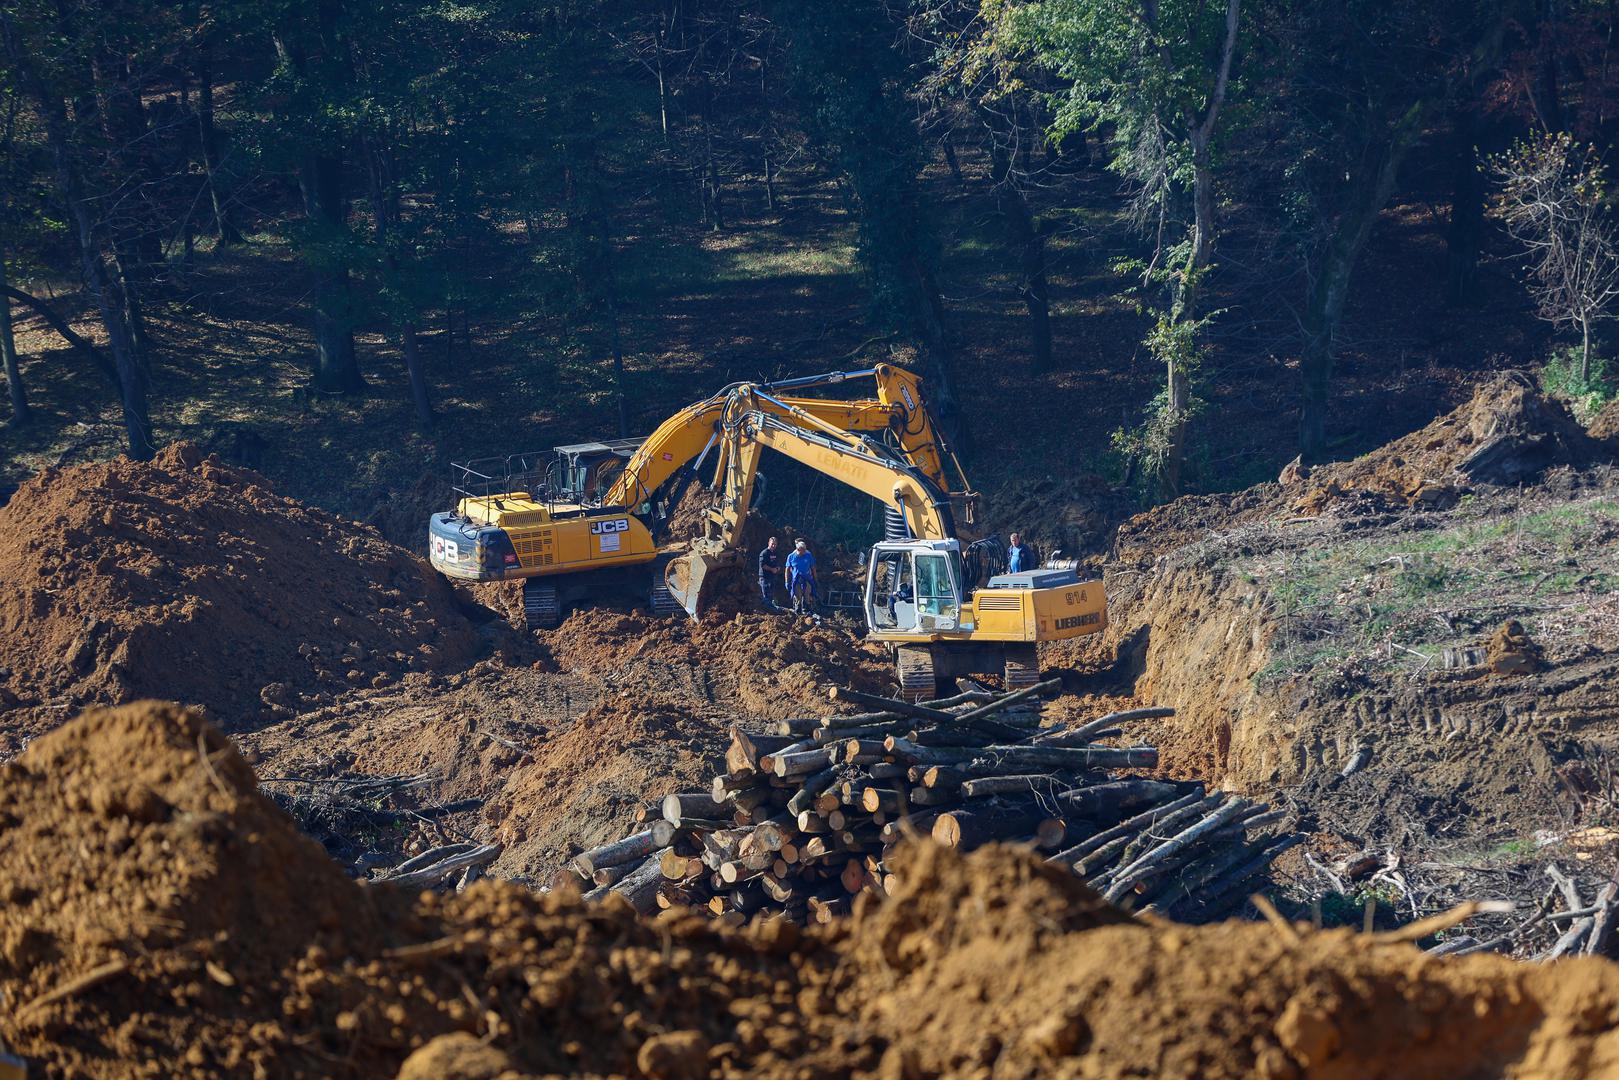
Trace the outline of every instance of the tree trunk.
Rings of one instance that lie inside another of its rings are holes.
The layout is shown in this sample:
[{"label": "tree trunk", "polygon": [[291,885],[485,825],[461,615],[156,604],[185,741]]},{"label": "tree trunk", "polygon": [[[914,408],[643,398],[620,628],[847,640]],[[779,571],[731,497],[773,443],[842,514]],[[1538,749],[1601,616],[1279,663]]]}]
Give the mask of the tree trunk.
[{"label": "tree trunk", "polygon": [[1580,324],[1582,335],[1582,340],[1580,370],[1580,379],[1582,388],[1589,388],[1591,379],[1590,326],[1590,319],[1581,319]]},{"label": "tree trunk", "polygon": [[953,129],[947,128],[940,139],[940,145],[945,161],[953,179],[959,184],[965,185],[965,179],[955,150]]},{"label": "tree trunk", "polygon": [[1050,370],[1052,362],[1052,344],[1049,311],[1049,293],[1045,239],[1023,192],[1014,179],[1012,171],[1013,151],[998,138],[992,150],[992,171],[996,189],[997,206],[1007,227],[1008,234],[1019,254],[1021,273],[1019,293],[1030,315],[1032,371],[1042,373]]},{"label": "tree trunk", "polygon": [[1537,50],[1537,68],[1534,78],[1534,90],[1532,94],[1532,104],[1546,132],[1559,132],[1565,129],[1560,89],[1557,22],[1559,16],[1557,0],[1538,0]]},{"label": "tree trunk", "polygon": [[1423,128],[1425,119],[1436,102],[1435,98],[1416,103],[1369,148],[1351,174],[1349,205],[1343,210],[1318,265],[1304,320],[1305,339],[1300,358],[1302,386],[1300,420],[1300,455],[1303,465],[1314,465],[1324,460],[1326,449],[1325,422],[1328,409],[1336,334],[1347,300],[1353,270],[1370,232],[1393,190],[1399,164]]},{"label": "tree trunk", "polygon": [[1455,149],[1451,212],[1447,233],[1447,275],[1446,298],[1448,305],[1459,306],[1474,303],[1477,296],[1478,266],[1485,226],[1485,184],[1478,157],[1479,122],[1476,103],[1466,102],[1457,108],[1453,117],[1453,130],[1457,145]]},{"label": "tree trunk", "polygon": [[[1197,319],[1201,279],[1211,262],[1215,211],[1214,184],[1208,143],[1195,130],[1192,135],[1193,193],[1194,221],[1189,253],[1181,277],[1175,286],[1170,317],[1177,322],[1188,322]],[[1162,480],[1166,494],[1173,498],[1183,491],[1187,422],[1192,398],[1191,385],[1192,374],[1183,358],[1173,354],[1166,359],[1166,389],[1168,437]]]},{"label": "tree trunk", "polygon": [[214,220],[214,231],[220,247],[241,243],[244,239],[228,213],[228,203],[221,190],[221,182],[218,175],[219,158],[218,141],[214,120],[215,115],[212,72],[208,48],[205,44],[196,54],[195,75],[198,81],[198,117],[200,152]]},{"label": "tree trunk", "polygon": [[87,205],[69,135],[69,123],[63,98],[44,81],[34,64],[31,46],[21,40],[5,9],[0,6],[0,33],[14,69],[42,112],[45,121],[46,139],[56,176],[58,192],[72,221],[86,286],[99,309],[107,332],[119,383],[128,456],[135,460],[148,460],[155,451],[146,395],[146,374],[133,335],[125,319],[123,298],[117,280],[109,274],[104,260],[95,219]]},{"label": "tree trunk", "polygon": [[4,291],[7,284],[6,268],[3,253],[0,253],[0,367],[3,367],[12,413],[9,423],[13,427],[25,426],[30,418],[30,409],[21,376],[15,346],[10,309],[11,301]]},{"label": "tree trunk", "polygon": [[[381,252],[384,271],[398,287],[401,276],[401,267],[391,239],[400,218],[398,195],[394,182],[393,157],[378,152],[368,141],[365,147],[376,243]],[[418,422],[424,431],[432,431],[435,420],[419,350],[418,329],[414,316],[397,310],[393,320],[398,328],[402,353],[405,362],[413,406]]]},{"label": "tree trunk", "polygon": [[[337,257],[319,252],[312,261],[314,284],[314,325],[316,353],[312,374],[314,388],[326,393],[347,394],[360,392],[365,385],[358,366],[353,337],[353,301],[348,269]],[[342,194],[342,157],[329,153],[308,153],[298,174],[307,217],[320,229],[322,245],[335,243],[346,228],[346,207]]]}]

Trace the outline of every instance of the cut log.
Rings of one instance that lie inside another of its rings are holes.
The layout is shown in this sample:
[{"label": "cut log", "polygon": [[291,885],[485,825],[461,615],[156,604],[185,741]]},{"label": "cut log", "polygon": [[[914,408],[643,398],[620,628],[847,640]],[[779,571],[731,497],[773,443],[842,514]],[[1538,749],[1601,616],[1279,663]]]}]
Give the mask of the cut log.
[{"label": "cut log", "polygon": [[1055,795],[1069,786],[1068,782],[1048,774],[1025,774],[987,777],[965,780],[959,786],[961,796],[965,799],[972,799],[1000,795],[1032,793],[1054,799]]},{"label": "cut log", "polygon": [[933,840],[943,846],[968,850],[992,841],[1027,837],[1045,815],[1033,798],[1021,800],[994,800],[976,804],[972,808],[950,810],[940,814],[934,822],[931,832]]},{"label": "cut log", "polygon": [[1233,799],[1174,836],[1148,851],[1113,875],[1112,881],[1104,894],[1110,901],[1116,901],[1137,884],[1152,876],[1155,866],[1161,866],[1172,856],[1179,854],[1199,839],[1240,815],[1250,804],[1239,798]]},{"label": "cut log", "polygon": [[[777,777],[788,778],[815,773],[825,769],[836,763],[829,748],[817,748],[812,750],[772,756],[772,771]],[[835,743],[832,750],[836,749]]]},{"label": "cut log", "polygon": [[474,867],[486,866],[498,857],[502,848],[495,845],[485,845],[469,851],[461,851],[447,856],[433,863],[410,872],[383,879],[389,884],[404,887],[420,887],[437,883],[453,874]]},{"label": "cut log", "polygon": [[957,715],[935,708],[888,698],[834,686],[828,693],[832,701],[844,701],[867,706],[888,714],[899,714],[936,723],[951,724],[957,720]]},{"label": "cut log", "polygon": [[648,858],[622,879],[610,887],[609,892],[623,896],[639,914],[650,915],[655,909],[659,886],[663,879],[661,868],[661,855]]},{"label": "cut log", "polygon": [[837,773],[836,769],[828,768],[802,778],[799,787],[790,798],[787,808],[795,816],[814,807],[816,798],[836,781]]},{"label": "cut log", "polygon": [[586,851],[575,857],[573,864],[582,876],[589,877],[602,867],[616,865],[643,858],[662,846],[655,842],[653,830],[648,829],[633,834],[618,841]]},{"label": "cut log", "polygon": [[1072,862],[1081,874],[1087,874],[1090,867],[1100,865],[1121,851],[1144,830],[1152,828],[1176,814],[1201,803],[1205,799],[1202,784],[1195,784],[1193,789],[1179,798],[1144,811],[1052,857],[1052,861]]},{"label": "cut log", "polygon": [[671,848],[664,851],[660,857],[660,868],[665,879],[672,881],[680,881],[696,876],[702,872],[703,866],[701,859],[679,854]]},{"label": "cut log", "polygon": [[1191,790],[1185,784],[1139,779],[1130,779],[1088,785],[1062,793],[1059,797],[1067,806],[1073,815],[1086,818],[1119,817],[1130,811],[1174,800]]},{"label": "cut log", "polygon": [[861,806],[868,813],[880,812],[899,813],[906,805],[906,800],[900,791],[867,786],[862,793]]},{"label": "cut log", "polygon": [[882,762],[886,753],[885,743],[880,739],[849,739],[843,744],[841,760],[844,764],[870,764]]},{"label": "cut log", "polygon": [[662,815],[664,820],[678,826],[685,820],[694,818],[716,820],[721,818],[728,813],[725,803],[714,799],[709,792],[671,794],[665,797],[662,803]]},{"label": "cut log", "polygon": [[989,746],[970,762],[971,769],[1044,768],[1048,769],[1153,768],[1158,764],[1158,750],[1150,745],[1124,748],[1090,747],[1077,748],[1018,746]]},{"label": "cut log", "polygon": [[730,731],[731,740],[725,755],[725,762],[728,772],[742,776],[750,776],[761,771],[760,761],[762,757],[783,749],[794,741],[789,735],[751,735],[734,726]]},{"label": "cut log", "polygon": [[1110,713],[1072,729],[1050,729],[1035,736],[1035,741],[1043,745],[1082,745],[1087,738],[1100,737],[1100,733],[1117,725],[1137,720],[1172,717],[1177,714],[1175,709],[1164,707],[1147,707]]}]

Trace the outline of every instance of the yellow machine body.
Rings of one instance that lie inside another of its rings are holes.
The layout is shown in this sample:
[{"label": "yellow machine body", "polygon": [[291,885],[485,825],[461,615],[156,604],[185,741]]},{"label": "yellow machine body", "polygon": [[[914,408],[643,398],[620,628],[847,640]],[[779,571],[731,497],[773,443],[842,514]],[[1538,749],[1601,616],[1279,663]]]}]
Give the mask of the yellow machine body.
[{"label": "yellow machine body", "polygon": [[[533,500],[526,492],[518,492],[496,498],[464,498],[458,504],[458,513],[465,521],[501,529],[509,540],[518,563],[504,568],[504,577],[514,578],[648,563],[657,557],[659,551],[650,531],[639,517],[623,511],[602,512],[572,504],[549,504]],[[444,571],[458,577],[452,568]]]}]

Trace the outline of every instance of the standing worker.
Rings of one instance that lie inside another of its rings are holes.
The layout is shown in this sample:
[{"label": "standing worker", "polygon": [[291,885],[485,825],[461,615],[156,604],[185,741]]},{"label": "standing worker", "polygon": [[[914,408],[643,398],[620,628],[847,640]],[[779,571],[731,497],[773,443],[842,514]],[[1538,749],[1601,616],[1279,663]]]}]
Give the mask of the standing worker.
[{"label": "standing worker", "polygon": [[1014,532],[1009,535],[1009,545],[1007,551],[1007,573],[1014,574],[1034,569],[1034,557],[1030,548],[1023,544],[1019,533]]},{"label": "standing worker", "polygon": [[773,597],[773,583],[775,574],[782,569],[778,549],[777,537],[772,535],[758,557],[758,579],[762,600],[767,609],[777,609]]},{"label": "standing worker", "polygon": [[785,580],[795,613],[806,614],[811,609],[813,600],[818,596],[815,580],[815,559],[803,538],[795,540],[794,551],[786,557]]}]

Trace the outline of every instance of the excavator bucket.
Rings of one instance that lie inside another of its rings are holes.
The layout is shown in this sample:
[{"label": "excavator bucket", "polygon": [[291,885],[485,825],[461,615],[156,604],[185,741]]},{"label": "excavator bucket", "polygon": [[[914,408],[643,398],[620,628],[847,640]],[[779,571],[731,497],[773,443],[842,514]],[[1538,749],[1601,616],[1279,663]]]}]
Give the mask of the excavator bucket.
[{"label": "excavator bucket", "polygon": [[665,568],[665,584],[670,594],[694,620],[708,607],[720,582],[736,564],[735,556],[720,552],[693,551],[670,559]]}]

